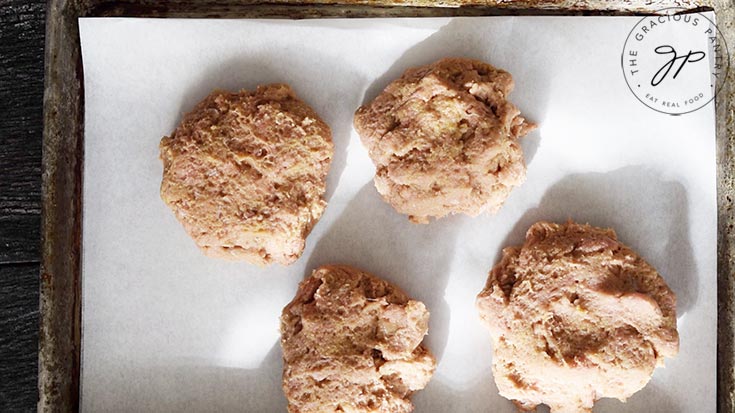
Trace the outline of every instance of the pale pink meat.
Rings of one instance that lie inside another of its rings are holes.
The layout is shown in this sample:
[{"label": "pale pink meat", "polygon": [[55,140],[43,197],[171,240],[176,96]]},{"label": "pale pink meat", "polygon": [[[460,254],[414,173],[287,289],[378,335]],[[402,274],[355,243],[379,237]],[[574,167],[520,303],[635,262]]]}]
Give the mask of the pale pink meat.
[{"label": "pale pink meat", "polygon": [[504,249],[502,261],[491,271],[485,287],[476,300],[481,318],[490,329],[493,342],[493,374],[501,395],[514,401],[521,409],[532,410],[539,404],[547,404],[554,413],[589,413],[597,399],[609,397],[625,400],[646,385],[657,366],[662,366],[665,358],[675,356],[678,351],[678,335],[676,327],[676,297],[655,269],[617,239],[614,231],[571,222],[562,225],[539,221],[528,229],[524,246]]},{"label": "pale pink meat", "polygon": [[324,211],[326,204],[323,198],[333,147],[330,129],[311,108],[297,98],[289,86],[281,84],[259,86],[255,92],[243,91],[236,93],[215,91],[188,113],[173,133],[160,141],[160,154],[164,169],[160,195],[202,251],[209,256],[237,260],[243,260],[262,265],[273,263],[290,264],[300,256],[305,246],[305,239]]},{"label": "pale pink meat", "polygon": [[284,308],[281,318],[281,343],[284,358],[283,385],[290,413],[367,412],[401,413],[412,411],[411,395],[426,386],[435,370],[436,362],[430,351],[422,345],[422,341],[428,330],[429,313],[423,303],[411,299],[397,287],[368,273],[346,266],[331,265],[318,268],[300,286],[295,298]]},{"label": "pale pink meat", "polygon": [[386,87],[384,91],[370,103],[357,109],[353,123],[376,167],[375,186],[384,199],[399,212],[408,215],[412,222],[427,223],[431,217],[438,218],[451,214],[462,213],[474,216],[486,211],[494,213],[501,207],[513,188],[525,181],[525,165],[518,139],[536,127],[520,116],[520,111],[506,99],[513,88],[513,80],[509,73],[477,60],[448,57],[426,66],[410,69]]}]

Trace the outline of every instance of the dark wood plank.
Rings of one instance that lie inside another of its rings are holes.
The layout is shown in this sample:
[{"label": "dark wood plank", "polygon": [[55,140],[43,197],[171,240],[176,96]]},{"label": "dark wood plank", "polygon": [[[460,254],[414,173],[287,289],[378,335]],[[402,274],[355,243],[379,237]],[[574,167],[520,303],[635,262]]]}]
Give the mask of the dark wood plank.
[{"label": "dark wood plank", "polygon": [[43,100],[43,67],[45,16],[45,0],[0,0],[0,135],[0,361],[0,411],[35,411],[38,397],[37,385],[38,377],[39,269],[40,249],[42,106]]},{"label": "dark wood plank", "polygon": [[39,315],[38,306],[39,295],[38,290],[39,264],[25,264],[21,265],[0,265],[0,361],[0,411],[30,411],[35,410],[38,395],[37,390],[37,352]]},{"label": "dark wood plank", "polygon": [[36,214],[21,215],[23,214],[5,215],[0,214],[0,265],[7,264],[38,263],[39,259],[40,231],[40,215]]},{"label": "dark wood plank", "polygon": [[0,76],[0,135],[0,239],[0,263],[17,262],[37,262],[40,258],[41,162],[43,82],[43,72],[45,1],[0,0]]}]

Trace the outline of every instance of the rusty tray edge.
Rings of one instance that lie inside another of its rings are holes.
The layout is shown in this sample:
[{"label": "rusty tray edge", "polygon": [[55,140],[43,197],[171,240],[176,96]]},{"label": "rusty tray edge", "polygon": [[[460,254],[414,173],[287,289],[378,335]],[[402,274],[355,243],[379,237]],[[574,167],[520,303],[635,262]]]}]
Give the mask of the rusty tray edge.
[{"label": "rusty tray edge", "polygon": [[[549,14],[649,14],[666,7],[705,8],[715,10],[719,27],[731,49],[735,47],[735,0],[627,0],[514,0],[496,1],[462,0],[429,1],[425,0],[333,0],[309,1],[277,0],[273,1],[199,0],[161,2],[145,0],[104,1],[92,0],[48,0],[46,35],[43,153],[42,260],[40,276],[39,399],[38,412],[66,412],[79,410],[81,331],[81,233],[84,112],[83,78],[77,18],[87,16],[173,17],[282,17],[286,18],[484,15]],[[717,411],[723,413],[735,411],[735,328],[733,272],[735,268],[735,116],[735,69],[730,71],[716,100],[717,127],[718,269],[718,332]]]}]

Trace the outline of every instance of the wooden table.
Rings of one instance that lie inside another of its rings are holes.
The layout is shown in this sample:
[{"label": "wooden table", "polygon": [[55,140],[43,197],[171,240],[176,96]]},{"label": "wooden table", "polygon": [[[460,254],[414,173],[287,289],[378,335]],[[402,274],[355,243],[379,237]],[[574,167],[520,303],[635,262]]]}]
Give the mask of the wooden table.
[{"label": "wooden table", "polygon": [[37,401],[38,307],[39,300],[38,281],[40,254],[41,168],[44,41],[46,0],[0,0],[0,411],[35,411]]}]

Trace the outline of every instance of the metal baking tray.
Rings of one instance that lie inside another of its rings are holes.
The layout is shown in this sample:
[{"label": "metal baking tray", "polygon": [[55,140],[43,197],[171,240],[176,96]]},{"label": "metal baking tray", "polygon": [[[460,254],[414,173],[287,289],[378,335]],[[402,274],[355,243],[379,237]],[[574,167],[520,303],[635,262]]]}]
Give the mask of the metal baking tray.
[{"label": "metal baking tray", "polygon": [[[714,10],[721,30],[728,44],[735,45],[735,8],[729,0],[516,0],[331,0],[311,1],[271,0],[267,2],[248,0],[192,0],[161,2],[146,0],[50,0],[47,7],[43,153],[43,206],[42,257],[40,293],[39,392],[38,410],[46,412],[79,411],[81,328],[82,179],[84,164],[84,104],[83,75],[78,25],[78,17],[231,18],[310,18],[423,17],[501,15],[650,15],[661,9],[675,7],[691,10]],[[722,413],[735,411],[735,325],[734,321],[735,277],[735,177],[735,70],[730,70],[716,99],[717,131],[718,287],[717,410]]]}]

